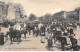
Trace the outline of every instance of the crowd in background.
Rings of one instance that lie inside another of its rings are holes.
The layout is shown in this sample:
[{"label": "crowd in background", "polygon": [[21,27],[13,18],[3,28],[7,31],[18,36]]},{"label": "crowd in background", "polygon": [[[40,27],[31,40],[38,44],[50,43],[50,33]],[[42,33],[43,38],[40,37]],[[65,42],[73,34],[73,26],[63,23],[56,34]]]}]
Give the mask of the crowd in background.
[{"label": "crowd in background", "polygon": [[[14,43],[12,42],[17,42],[18,43],[22,41],[21,38],[23,37],[21,37],[23,33],[24,35],[25,40],[27,37],[27,35],[31,35],[32,32],[32,36],[35,37],[39,37],[40,35],[41,39],[41,43],[45,43],[45,40],[47,40],[47,44],[48,42],[47,47],[50,49],[54,48],[53,45],[53,44],[57,44],[55,43],[57,42],[61,44],[61,48],[63,51],[66,50],[65,47],[66,44],[68,47],[69,43],[68,45],[67,41],[68,43],[67,38],[69,38],[71,42],[71,46],[67,48],[74,50],[75,51],[79,51],[79,45],[77,45],[77,39],[73,37],[77,34],[74,34],[74,31],[77,30],[78,27],[76,27],[80,25],[73,23],[64,23],[58,22],[60,23],[54,22],[50,23],[52,24],[47,23],[49,24],[44,24],[40,23],[40,24],[29,23],[29,22],[22,25],[17,22],[13,25],[8,24],[10,25],[9,30],[4,37],[5,37],[6,40],[9,40],[9,37],[11,42],[10,44]],[[3,34],[2,32],[1,35]],[[3,40],[5,39],[0,39]]]}]

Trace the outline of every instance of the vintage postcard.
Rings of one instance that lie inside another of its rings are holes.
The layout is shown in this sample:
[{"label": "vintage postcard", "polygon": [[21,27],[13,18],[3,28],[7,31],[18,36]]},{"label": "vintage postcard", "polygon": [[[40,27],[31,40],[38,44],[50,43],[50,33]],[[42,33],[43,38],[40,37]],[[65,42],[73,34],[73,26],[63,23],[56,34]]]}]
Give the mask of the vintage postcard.
[{"label": "vintage postcard", "polygon": [[0,0],[0,51],[79,51],[80,49],[80,0]]}]

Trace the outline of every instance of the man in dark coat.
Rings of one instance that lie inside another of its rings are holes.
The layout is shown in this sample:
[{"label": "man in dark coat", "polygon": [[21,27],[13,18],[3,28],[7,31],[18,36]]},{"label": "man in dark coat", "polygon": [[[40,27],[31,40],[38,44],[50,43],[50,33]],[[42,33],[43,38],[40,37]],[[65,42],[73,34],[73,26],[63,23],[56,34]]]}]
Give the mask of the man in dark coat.
[{"label": "man in dark coat", "polygon": [[53,42],[51,36],[48,40],[48,47],[51,48],[53,47]]},{"label": "man in dark coat", "polygon": [[55,40],[54,38],[54,43],[58,40],[60,43],[60,38],[62,35],[62,34],[60,30],[55,32],[54,36]]},{"label": "man in dark coat", "polygon": [[66,42],[67,42],[65,37],[61,37],[61,47],[63,52],[65,50],[65,46]]},{"label": "man in dark coat", "polygon": [[33,34],[33,38],[35,36],[36,32],[36,27],[34,27]]},{"label": "man in dark coat", "polygon": [[29,31],[29,36],[30,34],[30,23],[27,23],[26,28],[27,34]]},{"label": "man in dark coat", "polygon": [[[63,36],[68,36],[68,33],[65,31],[63,34]],[[65,39],[65,43],[67,46],[67,41]],[[66,39],[66,38],[67,37],[63,38]]]},{"label": "man in dark coat", "polygon": [[12,44],[13,40],[14,34],[12,26],[9,30],[9,36]]},{"label": "man in dark coat", "polygon": [[68,33],[64,32],[63,34],[64,36],[68,36]]},{"label": "man in dark coat", "polygon": [[4,37],[3,33],[0,33],[0,45],[3,45],[4,43]]},{"label": "man in dark coat", "polygon": [[39,28],[37,28],[36,33],[36,37],[38,37],[39,33]]},{"label": "man in dark coat", "polygon": [[45,26],[43,26],[45,25],[41,26],[41,31],[45,33]]},{"label": "man in dark coat", "polygon": [[79,49],[79,45],[75,45],[73,48],[73,51],[79,51],[80,47]]},{"label": "man in dark coat", "polygon": [[70,31],[70,35],[74,34],[73,33],[73,29],[71,27]]},{"label": "man in dark coat", "polygon": [[71,48],[71,49],[76,50],[78,50],[77,43],[77,39],[72,37],[73,36],[70,36],[70,40],[72,45]]}]

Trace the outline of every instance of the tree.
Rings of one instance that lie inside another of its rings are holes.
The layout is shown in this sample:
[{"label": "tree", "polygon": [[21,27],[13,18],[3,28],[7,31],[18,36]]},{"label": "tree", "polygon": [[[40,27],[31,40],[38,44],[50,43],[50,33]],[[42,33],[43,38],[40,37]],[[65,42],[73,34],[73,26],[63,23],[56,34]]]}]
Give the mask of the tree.
[{"label": "tree", "polygon": [[79,18],[79,16],[74,14],[72,14],[67,17],[74,20],[78,20]]},{"label": "tree", "polygon": [[64,19],[63,16],[64,11],[60,11],[62,12],[58,12],[52,15],[52,20],[62,21]]},{"label": "tree", "polygon": [[77,7],[75,10],[79,15],[80,7]]},{"label": "tree", "polygon": [[79,20],[79,15],[80,7],[78,7],[73,11],[77,12],[77,14],[76,17],[77,15],[76,19]]},{"label": "tree", "polygon": [[38,18],[41,23],[44,19],[44,17],[42,16]]},{"label": "tree", "polygon": [[52,15],[48,13],[48,14],[45,15],[45,20],[44,18],[45,23],[49,23],[52,22]]},{"label": "tree", "polygon": [[19,16],[17,17],[24,18],[24,12],[23,8],[21,4],[18,3],[14,5],[15,10],[16,14],[17,15]]},{"label": "tree", "polygon": [[34,14],[30,14],[29,19],[31,21],[32,21],[36,20],[36,16]]}]

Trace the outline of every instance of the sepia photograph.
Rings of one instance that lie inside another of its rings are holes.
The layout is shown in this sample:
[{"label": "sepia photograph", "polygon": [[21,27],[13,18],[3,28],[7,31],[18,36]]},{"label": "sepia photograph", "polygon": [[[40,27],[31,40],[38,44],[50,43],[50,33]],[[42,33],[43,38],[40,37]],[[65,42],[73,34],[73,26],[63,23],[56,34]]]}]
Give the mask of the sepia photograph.
[{"label": "sepia photograph", "polygon": [[80,0],[0,0],[0,51],[79,51],[80,49]]}]

